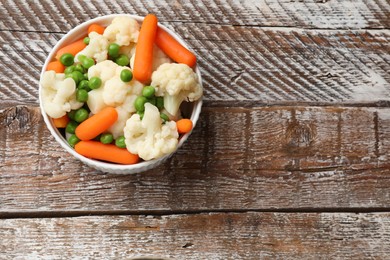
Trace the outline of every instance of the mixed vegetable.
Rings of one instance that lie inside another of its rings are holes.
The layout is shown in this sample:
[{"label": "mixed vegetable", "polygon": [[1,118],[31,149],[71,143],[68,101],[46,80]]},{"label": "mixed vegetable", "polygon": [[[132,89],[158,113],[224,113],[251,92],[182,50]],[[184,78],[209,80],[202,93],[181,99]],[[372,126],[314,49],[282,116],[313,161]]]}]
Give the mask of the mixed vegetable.
[{"label": "mixed vegetable", "polygon": [[196,65],[196,57],[166,32],[158,27],[156,15],[148,14],[140,26],[136,20],[126,16],[117,16],[106,28],[98,24],[90,25],[85,37],[59,49],[54,60],[49,63],[40,81],[43,107],[48,116],[52,118],[55,127],[62,129],[69,144],[80,154],[89,158],[122,164],[133,164],[143,160],[152,160],[171,153],[176,149],[180,136],[191,131],[193,124],[191,120],[183,117],[180,109],[182,102],[193,102],[201,98],[203,91],[197,75],[192,68]]}]

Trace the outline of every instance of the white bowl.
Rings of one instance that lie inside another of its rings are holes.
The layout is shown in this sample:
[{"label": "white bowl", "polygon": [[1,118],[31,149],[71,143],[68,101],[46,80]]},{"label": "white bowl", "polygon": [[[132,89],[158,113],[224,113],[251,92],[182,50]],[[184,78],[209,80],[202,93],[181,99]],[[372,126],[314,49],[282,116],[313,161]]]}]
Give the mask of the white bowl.
[{"label": "white bowl", "polygon": [[[139,163],[131,165],[124,165],[105,162],[92,159],[83,156],[79,154],[72,148],[54,125],[51,118],[45,113],[43,108],[41,92],[42,88],[40,84],[39,89],[39,98],[41,113],[48,128],[55,139],[65,150],[84,163],[94,168],[104,172],[122,174],[128,174],[137,173],[149,170],[156,167],[164,162],[174,154],[172,153],[160,158],[148,161],[142,161]],[[77,26],[71,30],[53,47],[46,60],[42,69],[40,77],[42,78],[43,73],[45,72],[48,64],[54,57],[56,53],[61,47],[71,43],[81,38],[86,36],[87,29],[91,24],[96,23],[107,27],[113,19],[118,16],[127,16],[136,20],[141,24],[144,18],[136,15],[116,14],[112,15],[107,15],[92,19]],[[193,123],[194,128],[198,120],[202,105],[202,98],[197,101],[192,103],[188,103],[188,108],[190,111],[190,118]],[[184,46],[188,48],[184,41],[178,37],[175,33],[159,23],[159,27],[166,31]],[[181,137],[176,150],[181,147],[188,138],[191,132]],[[200,84],[202,84],[201,73],[196,65],[195,70],[198,76]]]}]

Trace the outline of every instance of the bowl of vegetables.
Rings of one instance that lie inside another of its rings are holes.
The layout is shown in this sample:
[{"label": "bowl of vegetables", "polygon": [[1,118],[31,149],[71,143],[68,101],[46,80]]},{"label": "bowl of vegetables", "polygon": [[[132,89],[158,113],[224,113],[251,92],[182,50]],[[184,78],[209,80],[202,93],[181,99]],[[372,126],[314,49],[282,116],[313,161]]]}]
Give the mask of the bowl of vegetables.
[{"label": "bowl of vegetables", "polygon": [[44,63],[40,77],[39,88],[40,107],[44,121],[57,142],[67,151],[82,162],[103,172],[116,173],[138,173],[154,168],[166,160],[187,140],[198,120],[202,105],[203,90],[200,71],[196,64],[196,57],[176,34],[159,23],[156,15],[150,14],[144,17],[122,14],[115,14],[96,18],[80,24],[70,31],[55,45]]}]

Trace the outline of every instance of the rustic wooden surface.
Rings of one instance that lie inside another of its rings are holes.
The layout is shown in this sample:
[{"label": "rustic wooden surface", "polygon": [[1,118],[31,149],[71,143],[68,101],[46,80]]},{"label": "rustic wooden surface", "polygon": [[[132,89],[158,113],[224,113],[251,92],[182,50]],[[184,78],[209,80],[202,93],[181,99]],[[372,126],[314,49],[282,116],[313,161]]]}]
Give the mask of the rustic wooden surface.
[{"label": "rustic wooden surface", "polygon": [[[179,259],[387,259],[390,252],[390,140],[390,2],[386,0],[331,0],[191,1],[81,1],[18,1],[1,1],[0,8],[0,195],[0,259],[119,259],[126,259],[138,255],[162,256]],[[76,161],[56,143],[45,126],[38,107],[38,84],[40,71],[46,56],[56,42],[71,28],[89,19],[105,14],[122,13],[144,15],[150,12],[155,13],[164,24],[178,33],[197,54],[205,88],[205,100],[200,121],[187,143],[164,165],[143,174],[129,175],[103,174]]]}]

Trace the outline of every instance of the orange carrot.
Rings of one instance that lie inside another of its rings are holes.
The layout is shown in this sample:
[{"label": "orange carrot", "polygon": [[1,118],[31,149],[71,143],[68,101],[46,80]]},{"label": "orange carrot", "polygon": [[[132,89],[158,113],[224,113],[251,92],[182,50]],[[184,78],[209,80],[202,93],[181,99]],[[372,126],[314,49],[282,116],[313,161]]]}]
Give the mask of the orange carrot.
[{"label": "orange carrot", "polygon": [[70,120],[68,116],[67,115],[66,113],[65,115],[59,118],[53,118],[53,123],[56,128],[65,128]]},{"label": "orange carrot", "polygon": [[157,25],[158,21],[156,16],[152,14],[148,14],[144,19],[143,23],[142,23],[138,39],[138,42],[136,46],[136,50],[135,54],[133,76],[139,81],[146,84],[150,82],[152,72],[153,54],[153,47],[155,39],[157,29]]},{"label": "orange carrot", "polygon": [[105,27],[102,26],[98,24],[91,24],[88,28],[88,34],[93,31],[98,33],[99,34],[103,35],[102,34],[104,33]]},{"label": "orange carrot", "polygon": [[73,55],[74,56],[79,52],[84,49],[87,45],[84,43],[83,39],[81,39],[63,47],[57,51],[57,52],[55,57],[58,61],[62,55],[66,53],[69,53]]},{"label": "orange carrot", "polygon": [[193,127],[193,124],[191,120],[189,119],[181,119],[176,122],[177,129],[179,134],[183,134],[187,133],[191,131]]},{"label": "orange carrot", "polygon": [[65,66],[59,61],[53,61],[49,63],[48,63],[47,68],[46,70],[48,71],[52,70],[56,72],[57,73],[63,73],[65,69]]},{"label": "orange carrot", "polygon": [[90,140],[94,138],[108,129],[112,125],[117,121],[118,115],[117,110],[112,107],[106,107],[99,112],[84,121],[76,128],[75,133],[78,138],[83,141]]},{"label": "orange carrot", "polygon": [[196,62],[196,56],[182,45],[168,33],[162,29],[158,27],[155,40],[157,46],[167,55],[172,59],[177,62],[186,64],[191,67],[195,66]]},{"label": "orange carrot", "polygon": [[126,148],[120,148],[113,144],[104,144],[98,141],[79,141],[75,146],[75,151],[80,154],[84,156],[89,158],[107,161],[115,163],[124,164],[136,164],[139,160],[139,156],[135,154],[130,153]]}]

